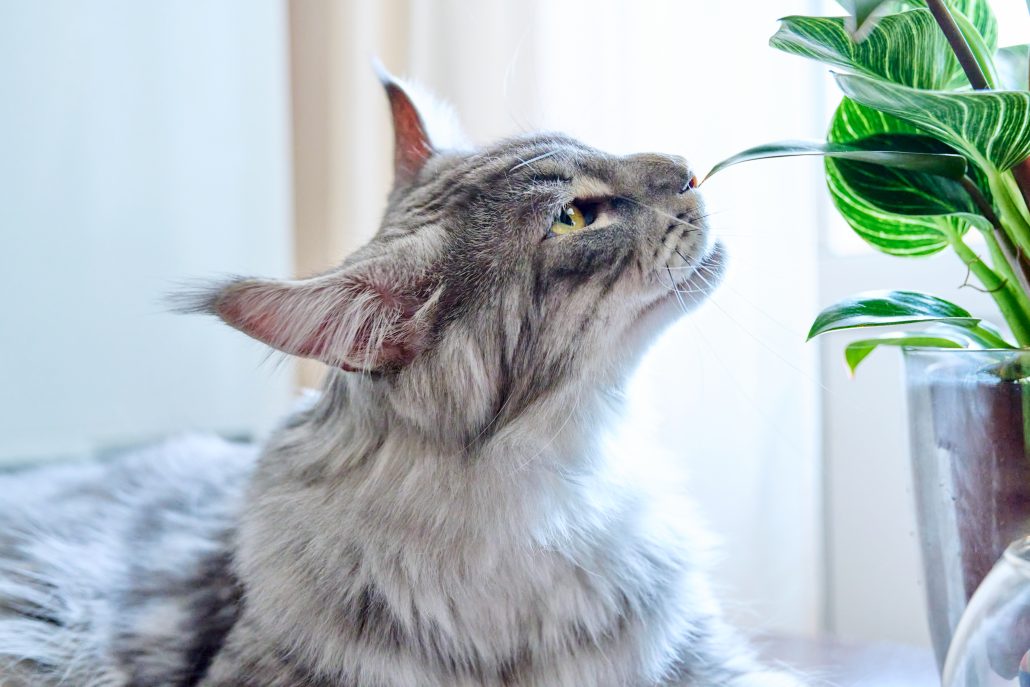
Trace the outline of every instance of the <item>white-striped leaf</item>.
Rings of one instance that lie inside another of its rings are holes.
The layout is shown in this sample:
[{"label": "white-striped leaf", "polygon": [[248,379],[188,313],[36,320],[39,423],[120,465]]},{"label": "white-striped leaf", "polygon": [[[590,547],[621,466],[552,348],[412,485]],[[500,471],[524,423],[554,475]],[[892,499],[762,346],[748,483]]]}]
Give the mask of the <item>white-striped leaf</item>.
[{"label": "white-striped leaf", "polygon": [[[895,12],[927,7],[925,0],[837,0],[839,4],[849,12],[849,28],[854,27],[859,39],[871,31],[879,15],[885,12]],[[997,49],[998,27],[996,18],[987,0],[950,0],[949,5],[953,12],[962,13],[978,30],[991,52]]]},{"label": "white-striped leaf", "polygon": [[[882,252],[902,256],[920,256],[933,254],[947,247],[950,237],[964,233],[972,223],[984,224],[984,220],[977,215],[977,209],[962,189],[945,179],[873,169],[864,170],[829,158],[826,162],[827,182],[835,206],[854,231],[867,242]],[[836,112],[828,136],[831,142],[848,144],[886,134],[908,137],[920,136],[923,132],[907,122],[865,107],[845,97]],[[941,198],[952,198],[952,204],[940,204]]]},{"label": "white-striped leaf", "polygon": [[793,16],[782,19],[779,31],[769,40],[772,46],[786,52],[819,60],[851,71],[917,88],[936,90],[944,88],[961,69],[945,37],[928,10],[918,9],[882,18],[866,40],[857,43],[849,35],[843,18]]},{"label": "white-striped leaf", "polygon": [[837,82],[846,95],[863,105],[901,118],[935,135],[985,167],[991,165],[1004,171],[1030,157],[1030,93],[1013,91],[967,92],[960,93],[923,91],[859,75],[837,74]]}]

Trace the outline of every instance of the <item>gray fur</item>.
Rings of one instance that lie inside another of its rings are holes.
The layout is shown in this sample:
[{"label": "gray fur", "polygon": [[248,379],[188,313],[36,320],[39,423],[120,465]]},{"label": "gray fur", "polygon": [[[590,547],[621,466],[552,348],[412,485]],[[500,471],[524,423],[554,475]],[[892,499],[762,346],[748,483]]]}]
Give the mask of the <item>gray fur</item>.
[{"label": "gray fur", "polygon": [[[319,400],[290,417],[259,451],[206,438],[174,442],[109,464],[36,471],[0,478],[0,685],[103,687],[596,687],[796,685],[793,678],[762,670],[721,619],[703,576],[703,545],[679,494],[617,468],[635,457],[611,455],[606,443],[618,413],[624,381],[651,340],[718,282],[723,253],[710,239],[697,191],[684,188],[692,173],[681,158],[661,155],[611,156],[560,135],[538,135],[509,140],[474,153],[439,152],[405,165],[416,176],[393,189],[379,234],[335,271],[304,281],[236,280],[194,299],[193,305],[286,352],[319,358],[336,366]],[[547,237],[557,212],[576,197],[606,199],[604,222],[575,234]]]}]

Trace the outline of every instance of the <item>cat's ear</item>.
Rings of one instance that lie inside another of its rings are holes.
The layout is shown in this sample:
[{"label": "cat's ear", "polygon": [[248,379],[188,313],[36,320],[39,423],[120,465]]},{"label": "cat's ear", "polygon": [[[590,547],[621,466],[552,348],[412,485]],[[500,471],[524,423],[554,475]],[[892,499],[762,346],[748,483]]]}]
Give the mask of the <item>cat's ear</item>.
[{"label": "cat's ear", "polygon": [[403,186],[411,183],[435,152],[425,120],[417,108],[408,88],[386,70],[379,61],[374,61],[373,65],[388,97],[392,118],[395,142],[394,149],[394,186]]},{"label": "cat's ear", "polygon": [[370,275],[353,275],[336,273],[298,281],[238,279],[208,293],[194,309],[214,313],[229,325],[274,348],[292,355],[317,359],[332,366],[351,371],[376,371],[408,365],[425,347],[437,298],[432,294],[417,294],[415,288],[402,288]]}]

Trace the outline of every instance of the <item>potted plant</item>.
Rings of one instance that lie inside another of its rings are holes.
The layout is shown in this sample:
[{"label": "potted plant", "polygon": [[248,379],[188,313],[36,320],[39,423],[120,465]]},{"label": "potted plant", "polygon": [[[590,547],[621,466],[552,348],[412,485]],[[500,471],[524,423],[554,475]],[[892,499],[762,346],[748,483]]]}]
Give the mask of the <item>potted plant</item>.
[{"label": "potted plant", "polygon": [[742,161],[796,155],[824,155],[827,182],[834,203],[849,225],[874,248],[895,256],[913,258],[949,249],[962,261],[957,266],[992,297],[1006,326],[1006,331],[937,296],[909,291],[864,293],[826,308],[817,316],[808,338],[843,329],[887,327],[886,333],[853,341],[845,349],[845,359],[852,372],[876,347],[901,346],[905,353],[914,473],[932,636],[940,663],[965,603],[1009,542],[1030,531],[1030,221],[1030,87],[1028,80],[1029,45],[998,49],[997,21],[987,0],[847,0],[845,17],[787,17],[771,40],[772,47],[831,64],[844,97],[835,114],[825,142],[783,142],[751,148],[716,165],[709,175]]}]

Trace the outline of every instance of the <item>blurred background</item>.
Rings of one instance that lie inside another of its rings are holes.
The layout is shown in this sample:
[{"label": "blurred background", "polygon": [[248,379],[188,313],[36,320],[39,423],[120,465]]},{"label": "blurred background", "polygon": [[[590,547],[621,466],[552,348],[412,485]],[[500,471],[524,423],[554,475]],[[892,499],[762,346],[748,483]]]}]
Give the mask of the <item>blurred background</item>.
[{"label": "blurred background", "polygon": [[[169,315],[163,297],[188,282],[230,274],[305,275],[335,263],[374,233],[390,182],[391,140],[384,96],[370,66],[373,55],[453,104],[475,142],[536,129],[562,130],[615,153],[655,150],[686,155],[701,170],[744,147],[781,138],[821,138],[838,96],[824,68],[766,47],[780,15],[840,12],[829,0],[494,0],[180,0],[1,0],[0,7],[0,289],[0,464],[96,455],[190,429],[259,438],[290,405],[301,387],[318,385],[318,367],[267,360],[264,348],[210,319]],[[809,322],[821,306],[856,291],[879,288],[927,289],[991,317],[990,301],[962,284],[965,271],[952,255],[907,262],[875,254],[851,234],[829,205],[819,161],[794,160],[751,164],[722,174],[704,186],[713,222],[732,253],[728,279],[709,304],[660,339],[632,384],[629,428],[637,451],[663,451],[688,464],[700,512],[723,543],[716,580],[735,621],[749,630],[927,645],[921,581],[910,494],[900,362],[892,352],[877,353],[852,381],[843,370],[840,338],[804,344]],[[1030,41],[1024,0],[995,0],[1004,45]]]}]

